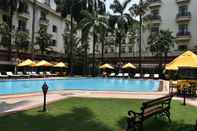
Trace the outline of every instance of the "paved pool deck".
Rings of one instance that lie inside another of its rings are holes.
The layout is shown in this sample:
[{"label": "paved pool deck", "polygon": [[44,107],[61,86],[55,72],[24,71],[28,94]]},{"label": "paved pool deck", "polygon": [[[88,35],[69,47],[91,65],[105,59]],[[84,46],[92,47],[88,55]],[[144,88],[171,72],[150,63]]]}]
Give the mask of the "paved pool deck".
[{"label": "paved pool deck", "polygon": [[[168,82],[163,82],[163,91],[157,92],[123,92],[103,91],[89,91],[71,90],[57,91],[49,92],[47,95],[47,103],[51,103],[54,102],[68,98],[76,97],[85,98],[108,98],[127,99],[153,99],[164,96],[168,94],[168,86],[169,86]],[[42,109],[43,99],[43,94],[41,93],[33,93],[29,94],[9,95],[0,95],[0,116],[8,114],[26,110],[34,108],[39,107]],[[197,98],[193,98],[191,99],[187,98],[187,104],[194,106],[197,106]],[[183,98],[174,97],[173,99],[183,101]]]}]

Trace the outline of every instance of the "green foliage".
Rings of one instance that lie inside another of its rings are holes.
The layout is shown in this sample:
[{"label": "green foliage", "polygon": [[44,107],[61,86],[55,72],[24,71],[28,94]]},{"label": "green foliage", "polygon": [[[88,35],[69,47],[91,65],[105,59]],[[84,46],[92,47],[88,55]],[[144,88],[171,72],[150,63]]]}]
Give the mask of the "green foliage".
[{"label": "green foliage", "polygon": [[36,44],[39,45],[42,55],[43,54],[47,51],[48,51],[49,47],[50,49],[52,45],[52,39],[51,41],[52,35],[48,33],[47,32],[47,26],[41,26],[38,32],[38,36],[36,38]]},{"label": "green foliage", "polygon": [[8,48],[9,47],[8,43],[10,42],[10,29],[8,24],[4,22],[0,24],[0,29],[1,39],[0,43],[3,47]]},{"label": "green foliage", "polygon": [[22,51],[27,51],[28,45],[29,45],[29,41],[30,37],[29,36],[29,32],[27,31],[17,31],[15,35],[15,44],[17,51],[24,50]]},{"label": "green foliage", "polygon": [[157,56],[161,56],[165,53],[167,53],[171,50],[169,49],[174,46],[174,39],[175,39],[171,32],[168,30],[160,30],[160,32],[158,33],[154,33],[150,34],[149,38],[148,39],[148,43],[149,47],[148,47],[151,52]]}]

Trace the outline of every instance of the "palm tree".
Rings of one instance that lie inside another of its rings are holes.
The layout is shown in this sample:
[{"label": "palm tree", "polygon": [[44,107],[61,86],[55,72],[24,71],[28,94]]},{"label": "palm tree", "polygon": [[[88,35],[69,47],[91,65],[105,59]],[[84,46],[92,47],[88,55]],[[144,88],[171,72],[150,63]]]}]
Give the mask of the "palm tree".
[{"label": "palm tree", "polygon": [[141,66],[142,64],[141,58],[142,56],[141,52],[142,46],[142,27],[143,21],[142,17],[143,17],[148,7],[149,3],[147,1],[145,2],[142,0],[140,0],[139,4],[133,4],[133,6],[129,9],[131,14],[135,16],[139,16],[140,20],[139,25],[140,23],[139,40],[139,70],[141,74],[142,72]]},{"label": "palm tree", "polygon": [[111,16],[112,21],[115,21],[111,23],[112,28],[115,28],[116,40],[119,46],[119,61],[121,58],[121,47],[122,41],[126,34],[127,34],[128,28],[128,24],[131,24],[132,20],[131,14],[127,13],[128,6],[131,1],[132,0],[125,0],[122,5],[119,0],[114,0],[113,4],[110,5],[110,9],[112,9],[112,10],[115,15]]},{"label": "palm tree", "polygon": [[79,27],[81,27],[81,29],[85,32],[87,33],[85,34],[90,34],[92,31],[93,41],[93,45],[92,49],[93,53],[93,70],[92,75],[95,75],[95,46],[97,41],[98,35],[98,33],[100,33],[102,28],[106,28],[108,27],[106,18],[101,16],[99,17],[97,17],[97,14],[94,10],[92,13],[88,13],[90,12],[84,10],[83,12],[82,10],[82,14],[84,17],[80,22]]},{"label": "palm tree", "polygon": [[52,35],[47,33],[47,26],[40,26],[40,28],[38,32],[38,36],[36,38],[36,44],[39,45],[41,52],[41,54],[44,54],[47,50],[48,52],[48,47],[49,49],[52,45],[52,39],[51,41]]},{"label": "palm tree", "polygon": [[[170,31],[168,30],[160,30],[160,32],[156,33],[154,33],[150,34],[150,35],[148,39],[148,43],[150,52],[152,52],[152,54],[158,56],[158,57],[162,57],[164,54],[165,58],[165,62],[166,64],[167,55],[171,48],[172,47],[174,46],[174,37]],[[162,59],[160,59],[159,67],[162,68]]]}]

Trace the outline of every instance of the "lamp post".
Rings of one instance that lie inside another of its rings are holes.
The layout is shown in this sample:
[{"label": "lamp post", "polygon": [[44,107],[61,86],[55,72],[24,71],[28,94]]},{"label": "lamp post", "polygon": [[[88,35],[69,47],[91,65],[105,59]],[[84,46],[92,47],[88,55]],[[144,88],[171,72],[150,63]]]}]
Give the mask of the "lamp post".
[{"label": "lamp post", "polygon": [[44,97],[43,110],[41,111],[46,112],[47,112],[46,103],[46,97],[48,90],[48,85],[46,83],[45,81],[42,87],[43,95]]}]

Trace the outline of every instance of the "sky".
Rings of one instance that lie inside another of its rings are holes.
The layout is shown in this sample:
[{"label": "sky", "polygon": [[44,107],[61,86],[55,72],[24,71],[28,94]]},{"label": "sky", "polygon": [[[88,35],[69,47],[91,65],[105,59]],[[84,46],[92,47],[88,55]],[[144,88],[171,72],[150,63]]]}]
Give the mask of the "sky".
[{"label": "sky", "polygon": [[[109,7],[112,2],[113,4],[113,0],[106,0],[107,12],[112,13],[112,12]],[[139,3],[139,0],[131,0],[131,4],[128,6],[130,6],[135,3]],[[124,2],[126,0],[120,0],[118,1]]]}]

